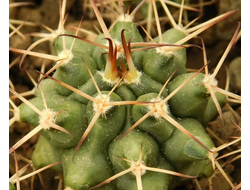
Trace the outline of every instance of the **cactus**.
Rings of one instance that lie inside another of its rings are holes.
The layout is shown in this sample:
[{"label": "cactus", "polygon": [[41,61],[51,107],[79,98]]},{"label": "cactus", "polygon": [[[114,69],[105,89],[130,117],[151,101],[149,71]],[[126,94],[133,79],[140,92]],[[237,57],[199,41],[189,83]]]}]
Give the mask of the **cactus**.
[{"label": "cactus", "polygon": [[[180,184],[194,178],[210,177],[218,164],[215,159],[218,155],[218,149],[205,129],[210,121],[219,114],[223,123],[222,108],[226,105],[228,96],[239,101],[239,96],[217,87],[216,75],[224,59],[222,56],[213,74],[209,74],[207,68],[205,45],[201,46],[204,56],[204,66],[196,72],[187,72],[187,48],[198,46],[187,44],[188,40],[197,35],[207,28],[234,13],[234,11],[225,14],[210,22],[193,32],[188,33],[176,26],[161,33],[159,28],[159,35],[150,42],[145,41],[133,19],[133,14],[124,13],[120,15],[109,29],[102,18],[94,0],[90,0],[91,4],[103,31],[93,40],[84,39],[61,27],[61,31],[51,40],[55,55],[48,58],[57,62],[48,72],[38,72],[42,76],[34,90],[34,97],[27,100],[10,87],[10,92],[24,102],[15,109],[19,111],[14,116],[15,121],[27,123],[35,128],[10,148],[9,153],[12,153],[35,134],[39,133],[39,138],[31,159],[34,166],[37,170],[46,166],[51,165],[50,169],[61,175],[65,190],[110,189],[118,190],[174,189]],[[238,27],[224,55],[228,53],[238,34]],[[10,50],[29,55],[33,47],[29,46],[28,51],[10,48]],[[155,12],[155,20],[159,23],[158,16]],[[152,0],[155,11],[157,5]],[[10,189],[14,187],[10,182]]]}]

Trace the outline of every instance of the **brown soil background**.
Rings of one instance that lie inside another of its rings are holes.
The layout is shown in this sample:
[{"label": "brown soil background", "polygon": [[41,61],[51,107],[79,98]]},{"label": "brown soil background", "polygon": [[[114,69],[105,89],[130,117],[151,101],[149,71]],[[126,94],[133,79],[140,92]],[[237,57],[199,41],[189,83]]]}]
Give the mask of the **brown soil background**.
[{"label": "brown soil background", "polygon": [[[39,24],[41,23],[53,29],[58,28],[59,12],[59,7],[58,0],[39,0],[35,1],[27,0],[24,2],[32,2],[33,5],[19,7],[10,9],[10,19],[27,20],[38,24],[35,26],[23,26],[20,30],[26,37],[28,41],[24,41],[20,36],[15,35],[9,39],[9,46],[22,49],[27,49],[31,43],[38,39],[28,35],[32,32],[48,32]],[[239,11],[199,35],[205,41],[207,55],[209,62],[209,69],[211,72],[220,59],[237,27],[237,22],[241,21],[241,12]],[[241,104],[230,104],[234,114],[225,107],[223,111],[226,127],[222,127],[219,118],[215,118],[208,126],[208,132],[214,141],[216,146],[220,146],[222,142],[215,138],[211,131],[219,137],[224,143],[233,140],[229,137],[235,136],[239,137],[241,134],[232,123],[231,119],[240,126],[241,122]],[[219,84],[222,88],[225,86],[226,68],[229,68],[230,77],[230,82],[229,91],[241,95],[241,68],[240,64],[241,50],[241,39],[239,39],[227,57],[217,77]],[[77,26],[83,15],[83,21],[82,28],[88,29],[96,32],[93,24],[99,27],[93,12],[83,6],[83,0],[67,1],[67,8],[66,13],[69,13],[65,24],[66,28],[70,25]],[[47,170],[41,173],[42,182],[37,175],[33,178],[21,182],[21,190],[30,190],[32,185],[34,190],[51,189],[57,189],[59,180],[53,171]],[[203,17],[197,22],[203,22],[218,15],[234,9],[241,9],[241,0],[220,0],[211,5],[203,7]],[[32,89],[33,85],[25,72],[20,70],[18,66],[19,62],[9,70],[9,75],[10,79],[13,83],[17,92],[21,93]],[[225,164],[224,170],[228,174],[235,185],[241,183],[241,160],[240,158],[228,164],[233,157],[228,157],[220,161],[222,165]],[[15,152],[19,155],[18,162],[19,169],[28,163],[24,159],[30,159],[39,135],[33,137]],[[13,145],[19,139],[30,131],[34,127],[21,123],[14,123],[9,130],[9,146]],[[197,48],[188,48],[188,68],[199,69],[203,64],[202,51]],[[27,69],[35,80],[38,76],[35,70],[40,70],[42,60],[28,55],[22,67]],[[214,190],[230,190],[230,187],[218,171],[212,179]],[[175,190],[197,190],[196,184],[191,181],[182,185]],[[9,178],[15,173],[15,165],[13,155],[9,155]],[[33,50],[35,51],[49,53],[49,43],[45,42]],[[241,143],[230,146],[230,148],[220,152],[220,155],[241,148]],[[208,189],[208,179],[200,179],[200,184],[203,190]],[[19,54],[10,51],[9,59],[11,63]],[[53,61],[46,61],[46,71],[53,65]],[[193,38],[189,43],[200,44],[199,40]],[[163,31],[169,27],[169,23],[162,23]],[[189,17],[192,19],[196,17],[197,13],[190,13]],[[19,105],[20,101],[16,99],[14,104]],[[140,20],[140,12],[137,13],[138,20]],[[11,111],[8,117],[12,117]],[[111,20],[106,19],[108,24]],[[233,60],[238,63],[232,64]],[[21,1],[10,1],[10,3],[15,2]],[[152,35],[156,32],[157,31],[152,31]]]}]

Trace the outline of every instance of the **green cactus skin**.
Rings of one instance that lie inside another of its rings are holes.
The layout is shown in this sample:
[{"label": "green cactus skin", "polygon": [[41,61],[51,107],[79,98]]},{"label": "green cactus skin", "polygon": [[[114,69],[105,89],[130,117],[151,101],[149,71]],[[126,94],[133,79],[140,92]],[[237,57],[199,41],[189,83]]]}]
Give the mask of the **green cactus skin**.
[{"label": "green cactus skin", "polygon": [[55,130],[44,130],[41,132],[48,140],[49,138],[51,142],[54,146],[64,148],[71,148],[76,146],[79,141],[81,137],[81,134],[86,130],[87,126],[87,118],[85,117],[84,116],[86,112],[86,106],[82,105],[75,101],[68,100],[68,101],[61,102],[59,106],[58,104],[56,109],[61,110],[65,109],[65,112],[63,112],[56,117],[56,121],[57,125],[64,127],[65,129],[73,135],[73,137],[61,131]]},{"label": "green cactus skin", "polygon": [[[107,158],[107,153],[105,151],[108,147],[110,141],[117,136],[120,131],[124,121],[125,117],[125,110],[124,106],[117,106],[110,109],[104,116],[99,118],[95,124],[93,128],[74,158],[75,163],[72,163],[72,158],[74,153],[74,149],[68,150],[63,154],[62,158],[65,163],[64,172],[65,182],[66,186],[68,186],[77,190],[83,189],[87,189],[113,175],[112,168],[108,159]],[[87,106],[87,116],[89,123],[93,116],[93,106],[90,101]],[[117,101],[121,100],[119,96],[113,93],[112,92],[111,98],[113,101]],[[81,169],[78,169],[80,165]],[[101,92],[104,94],[106,92]]]},{"label": "green cactus skin", "polygon": [[[110,142],[112,140],[118,135],[122,128],[123,124],[125,120],[125,115],[126,111],[124,106],[114,106],[109,109],[103,116],[99,117],[94,126],[96,127],[92,129],[89,135],[89,142],[90,140],[93,145],[95,142],[95,146],[98,146],[98,151],[105,150]],[[93,107],[93,103],[89,102],[87,106],[87,110],[86,112],[89,124],[94,114]],[[111,101],[122,101],[122,100],[117,94],[113,93],[110,96]],[[106,91],[102,91],[102,94],[107,94],[110,92]]]},{"label": "green cactus skin", "polygon": [[[160,153],[158,145],[154,139],[150,136],[143,132],[138,130],[136,131],[132,131],[127,135],[120,140],[111,143],[109,149],[109,156],[111,159],[112,164],[116,173],[120,172],[130,167],[130,163],[127,162],[121,159],[122,158],[128,159],[135,162],[138,161],[141,149],[142,147],[142,163],[147,166],[151,167],[160,168],[171,170],[174,168],[164,160]],[[153,171],[146,171],[142,176],[142,182],[143,189],[157,189],[159,190],[168,189],[170,182],[172,177],[166,174],[151,172]],[[131,173],[129,173],[117,179],[117,188],[124,190],[136,190],[137,188],[135,176]],[[152,181],[157,181],[157,184],[153,184]]]},{"label": "green cactus skin", "polygon": [[[218,112],[213,100],[210,94],[206,88],[203,84],[203,80],[206,75],[200,73],[194,78],[185,86],[172,97],[169,101],[169,103],[171,110],[175,116],[183,118],[188,117],[192,117],[196,119],[205,126],[218,114]],[[179,75],[172,80],[167,86],[170,94],[173,91],[182,83],[190,77],[194,73],[188,73]],[[227,100],[225,95],[217,92],[215,94],[216,98],[219,103],[220,107],[224,107]],[[180,105],[183,109],[179,109]]]},{"label": "green cactus skin", "polygon": [[[55,50],[56,53],[58,54],[63,51],[64,44],[63,44],[65,41],[65,46],[67,50],[70,50],[73,43],[72,52],[82,54],[83,52],[81,50],[83,46],[84,48],[84,53],[85,53],[91,56],[94,48],[96,47],[92,44],[79,40],[73,39],[75,38],[71,38],[60,36],[53,41],[53,46]],[[65,31],[64,35],[65,34],[73,35],[75,34]]]},{"label": "green cactus skin", "polygon": [[16,190],[16,188],[14,184],[9,183],[9,190]]},{"label": "green cactus skin", "polygon": [[[79,90],[87,94],[92,96],[93,95],[97,93],[97,90],[94,84],[94,82],[92,78],[90,78],[87,82],[82,85],[78,87],[78,91]],[[94,75],[94,80],[95,80],[97,84],[99,89],[102,90],[107,91],[112,89],[113,85],[103,80],[103,78],[98,71]],[[86,98],[74,92],[69,96],[69,99],[76,100],[84,104],[87,104],[89,100]]]},{"label": "green cactus skin", "polygon": [[[73,163],[72,158],[74,153],[74,149],[66,150],[62,156],[62,161],[66,164],[63,164],[64,177],[65,185],[75,190],[86,190],[95,185],[101,182],[114,174],[111,166],[106,154],[100,153],[96,147],[91,145],[91,143],[86,143],[81,146],[76,155]],[[104,186],[99,189],[115,189],[114,183],[110,183],[105,186]]]},{"label": "green cactus skin", "polygon": [[[36,145],[36,147],[33,154],[32,155],[32,161],[36,169],[37,168],[41,168],[53,163],[61,161],[61,156],[64,151],[63,149],[53,146],[51,142],[45,137],[42,135],[41,135]],[[61,174],[63,173],[62,165],[61,164],[57,164],[53,166],[52,165],[51,169]]]},{"label": "green cactus skin", "polygon": [[[186,72],[186,49],[177,50],[168,55],[158,53],[155,49],[131,52],[133,63],[139,74],[137,82],[127,82],[123,80],[113,89],[116,83],[110,83],[103,75],[107,61],[109,48],[96,47],[76,38],[72,51],[72,57],[69,62],[61,64],[52,75],[55,80],[48,78],[42,80],[40,84],[42,88],[36,88],[35,97],[29,100],[36,108],[42,111],[45,107],[41,90],[43,90],[46,103],[49,109],[61,113],[57,115],[54,122],[68,131],[72,136],[52,128],[41,130],[39,139],[32,157],[33,162],[36,168],[40,168],[46,165],[60,161],[64,162],[51,168],[64,176],[64,185],[75,190],[86,190],[97,185],[116,174],[129,168],[133,162],[137,162],[142,152],[142,162],[145,166],[168,170],[192,176],[209,177],[213,171],[209,158],[209,152],[192,139],[163,118],[152,115],[147,118],[127,134],[122,136],[129,129],[148,112],[149,108],[159,95],[161,100],[165,98],[194,74]],[[214,145],[204,129],[208,122],[217,115],[217,111],[211,100],[206,88],[201,84],[205,74],[199,73],[180,90],[165,103],[167,113],[176,121],[192,134],[209,149],[213,149]],[[141,174],[143,190],[172,190],[182,182],[190,179],[158,172],[146,171]],[[128,43],[144,41],[133,21],[118,21],[110,31],[111,38],[122,46],[123,39]],[[138,186],[135,175],[130,172],[97,188],[105,190],[137,190]],[[146,105],[132,103],[110,106],[107,110],[100,112],[96,111],[97,101],[90,101],[86,96],[84,97],[75,91],[67,88],[56,81],[61,81],[90,96],[97,100],[100,95],[109,95],[109,103],[126,101],[151,102]],[[39,114],[23,103],[20,107],[20,120],[35,127],[40,124]],[[172,44],[185,37],[183,33],[175,29],[170,29],[163,34],[164,43]],[[69,50],[74,39],[70,36],[61,36],[53,42],[56,54],[63,52],[63,39],[65,39],[67,49]],[[99,34],[96,39],[96,43],[108,46],[109,42],[104,34]],[[116,62],[116,68],[121,70],[120,58],[128,71],[127,57],[121,55]],[[77,151],[76,150],[86,130],[95,118],[93,126]],[[216,94],[221,106],[225,105],[226,97]],[[168,84],[164,86],[166,81],[177,68],[176,73]],[[155,38],[155,42],[159,42],[159,38]],[[93,78],[89,75],[91,71]]]},{"label": "green cactus skin", "polygon": [[[68,134],[64,132],[52,129],[48,130],[44,129],[41,131],[42,135],[46,136],[54,146],[57,146],[63,148],[70,148],[76,146],[80,139],[82,133],[86,130],[87,124],[87,120],[84,116],[86,111],[86,106],[83,105],[76,101],[71,100],[67,100],[64,96],[58,95],[53,94],[55,93],[49,93],[45,95],[45,99],[49,109],[53,110],[54,112],[63,111],[63,112],[57,115],[55,119],[55,123],[65,129],[73,135],[73,137]],[[40,123],[39,115],[35,112],[28,106],[25,104],[20,105],[20,115],[21,121],[26,122],[34,126],[38,126]],[[44,110],[44,106],[43,101],[41,96],[38,96],[29,101],[40,110]]]},{"label": "green cactus skin", "polygon": [[[136,25],[133,21],[118,21],[114,26],[111,31],[110,34],[114,40],[115,39],[118,40],[120,42],[122,41],[121,36],[121,34],[122,30],[126,29],[128,31],[124,33],[126,41],[129,41],[127,40],[131,39],[131,42],[144,42],[144,41],[138,30],[138,29]],[[124,17],[128,16],[130,15],[126,15]]]},{"label": "green cactus skin", "polygon": [[[206,109],[204,113],[203,121],[202,122],[203,126],[207,126],[210,121],[217,115],[218,115],[218,112],[213,100],[211,96],[208,101],[208,103]],[[218,101],[221,108],[224,107],[227,101],[227,97],[223,94],[216,92],[215,94],[217,101]]]},{"label": "green cactus skin", "polygon": [[[90,75],[84,62],[88,63],[88,66],[92,74],[93,73],[94,74],[97,68],[97,67],[93,59],[87,54],[81,53],[83,54],[76,55],[78,54],[74,54],[73,58],[69,61],[69,63],[62,65],[57,69],[53,76],[57,79],[74,87],[78,87],[86,82],[90,79]],[[62,95],[67,96],[72,93],[72,91],[58,84],[53,88],[56,88],[58,92]]]},{"label": "green cactus skin", "polygon": [[[146,74],[142,73],[141,77],[140,78],[140,82],[138,83],[134,83],[128,84],[129,89],[138,97],[147,93],[153,92],[155,93],[159,93],[163,86],[162,84],[154,80]],[[166,89],[164,89],[162,93],[162,94],[165,98],[168,94],[168,90]]]},{"label": "green cactus skin", "polygon": [[[170,53],[157,52],[156,49],[152,49],[147,52],[144,57],[143,62],[143,71],[155,80],[163,84],[165,83],[167,79],[171,76],[174,71],[176,70],[176,72],[174,76],[181,74],[186,73],[186,49],[184,48],[182,49],[176,50]],[[169,44],[173,44],[178,41],[185,37],[186,35],[177,29],[172,28],[168,30],[162,34],[163,39],[164,43]],[[157,43],[159,41],[158,37],[154,39]]]},{"label": "green cactus skin", "polygon": [[[104,53],[106,53],[109,51],[100,47],[95,47],[94,51],[93,49],[92,57],[93,59],[96,63],[99,70],[104,70],[105,68],[107,57],[108,56]],[[103,35],[100,36],[104,38],[102,38],[99,40],[97,41],[101,41],[98,43],[104,45],[107,43],[107,40],[103,39],[106,37]]]},{"label": "green cactus skin", "polygon": [[[177,170],[189,175],[197,175],[202,177],[206,176],[207,177],[211,175],[213,169],[211,164],[207,165],[210,161],[208,158],[209,152],[202,147],[198,144],[192,139],[180,131],[176,129],[171,137],[167,141],[163,143],[163,150],[164,156],[173,166],[177,168]],[[214,146],[213,142],[205,131],[203,127],[197,120],[190,118],[176,120],[185,128],[189,131],[197,138],[207,147],[211,150]]]},{"label": "green cactus skin", "polygon": [[[130,163],[126,162],[120,158],[123,158],[131,160],[136,161],[140,158],[139,157],[142,145],[143,146],[142,153],[142,159],[144,164],[148,166],[157,166],[160,155],[159,147],[153,138],[145,133],[142,132],[138,130],[132,132],[132,131],[127,135],[121,139],[116,141],[112,142],[109,148],[109,156],[111,159],[112,164],[114,165],[114,169],[119,172],[124,170],[130,167]],[[128,174],[132,177],[134,177],[133,174]]]},{"label": "green cactus skin", "polygon": [[[203,118],[206,107],[207,106],[210,95],[204,85],[202,85],[202,82],[204,78],[204,74],[200,73],[194,78],[186,85],[179,91],[169,100],[169,104],[171,112],[177,117],[179,117],[183,118],[190,117],[194,118],[201,122]],[[177,87],[191,77],[194,73],[188,73],[184,74],[177,75],[172,81],[171,80],[167,86],[168,90],[169,88],[169,93],[173,92]]]},{"label": "green cactus skin", "polygon": [[[132,161],[137,161],[139,157],[141,149],[142,148],[143,152],[147,152],[149,153],[143,156],[143,163],[146,163],[147,166],[154,166],[158,168],[175,171],[174,167],[167,162],[162,156],[157,142],[150,135],[138,129],[137,130],[133,130],[121,139],[119,135],[110,145],[109,148],[109,156],[111,160],[113,167],[116,172],[122,171],[130,167],[130,164],[121,159],[124,158],[128,158]],[[175,181],[177,181],[176,177],[162,173],[158,173],[150,171],[146,171],[146,172],[142,177],[142,183],[143,189],[171,189],[176,186]],[[137,190],[137,183],[134,175],[130,173],[119,177],[116,181],[116,189],[129,190]],[[135,97],[128,87],[124,85],[117,89],[117,93],[123,94],[123,100],[135,100]],[[127,104],[127,115],[123,131],[120,133],[122,134],[130,128],[133,124],[132,111],[132,106]],[[151,182],[153,181],[157,181],[157,184]]]},{"label": "green cactus skin", "polygon": [[[138,125],[138,128],[146,132],[151,135],[156,139],[158,143],[162,143],[168,139],[172,134],[174,130],[175,127],[170,123],[163,118],[156,118],[153,116],[151,116]],[[134,122],[136,122],[141,118],[148,112],[149,112],[149,106],[146,106],[134,105],[132,109],[132,114]],[[149,102],[153,100],[157,101],[156,97],[157,99],[158,94],[154,93],[148,93],[141,96],[136,100],[141,101],[145,101]],[[168,111],[169,113],[169,110],[165,110]],[[167,104],[166,107],[167,109]]]}]

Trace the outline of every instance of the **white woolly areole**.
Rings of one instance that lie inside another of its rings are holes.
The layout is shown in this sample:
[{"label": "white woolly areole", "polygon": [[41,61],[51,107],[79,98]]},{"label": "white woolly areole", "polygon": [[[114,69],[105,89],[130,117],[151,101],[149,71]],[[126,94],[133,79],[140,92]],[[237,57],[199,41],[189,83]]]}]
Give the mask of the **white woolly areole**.
[{"label": "white woolly areole", "polygon": [[218,82],[214,77],[213,75],[208,74],[207,76],[206,74],[203,80],[203,83],[206,88],[209,89],[210,88],[211,90],[211,87],[217,87],[218,83]]},{"label": "white woolly areole", "polygon": [[55,123],[55,118],[52,116],[57,112],[55,112],[50,109],[44,109],[43,111],[42,109],[42,114],[39,118],[39,122],[40,124],[43,128],[44,129],[49,130],[51,126],[52,123]]},{"label": "white woolly areole", "polygon": [[110,97],[108,95],[104,94],[100,95],[99,93],[95,98],[99,101],[97,102],[93,102],[93,109],[95,113],[101,111],[103,116],[105,116],[105,113],[113,106],[106,106],[105,104],[110,102]]},{"label": "white woolly areole", "polygon": [[70,50],[62,50],[58,55],[58,57],[60,61],[57,63],[63,62],[62,65],[64,65],[68,63],[74,56]]},{"label": "white woolly areole", "polygon": [[119,77],[117,77],[117,79],[113,81],[110,79],[105,78],[104,73],[104,71],[97,71],[97,73],[101,76],[103,81],[111,85],[115,85],[119,80]]},{"label": "white woolly areole", "polygon": [[141,176],[146,173],[146,170],[142,167],[144,167],[143,163],[138,160],[137,162],[132,161],[131,163],[131,167],[133,168],[132,172],[135,176],[139,176],[140,175]]},{"label": "white woolly areole", "polygon": [[52,41],[57,38],[60,34],[64,34],[65,30],[64,32],[64,28],[59,27],[61,28],[54,30],[54,32],[52,32],[48,35],[50,35],[50,39],[48,40]]},{"label": "white woolly areole", "polygon": [[118,23],[119,21],[124,22],[133,22],[134,18],[133,16],[127,14],[124,14],[120,15],[117,19]]},{"label": "white woolly areole", "polygon": [[131,81],[129,81],[125,79],[123,80],[125,84],[137,84],[141,83],[141,80],[140,80],[142,73],[141,72],[137,70],[137,76],[138,74],[137,78],[136,78]]},{"label": "white woolly areole", "polygon": [[70,187],[65,187],[65,189],[63,190],[74,190]]},{"label": "white woolly areole", "polygon": [[174,51],[176,50],[170,51],[168,50],[171,50],[172,47],[170,46],[162,46],[164,47],[159,47],[155,48],[157,53],[165,56],[170,56],[175,55]]},{"label": "white woolly areole", "polygon": [[152,110],[156,111],[151,115],[156,119],[159,120],[162,118],[160,114],[158,113],[164,113],[169,114],[169,110],[167,105],[165,104],[161,105],[163,104],[160,104],[160,102],[163,100],[160,98],[153,98],[148,101],[150,102],[159,102],[159,103],[155,103],[151,104],[148,106],[147,106],[150,112]]}]

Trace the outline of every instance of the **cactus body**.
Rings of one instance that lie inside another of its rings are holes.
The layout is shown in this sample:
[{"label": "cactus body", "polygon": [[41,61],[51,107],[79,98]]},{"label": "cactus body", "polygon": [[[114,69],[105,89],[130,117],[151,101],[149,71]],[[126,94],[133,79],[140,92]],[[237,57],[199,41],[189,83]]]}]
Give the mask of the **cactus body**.
[{"label": "cactus body", "polygon": [[[155,80],[164,84],[174,71],[176,70],[175,76],[181,74],[186,73],[186,50],[185,48],[169,52],[169,53],[163,51],[166,51],[160,48],[159,49],[161,50],[153,49],[148,51],[145,56],[143,60],[143,71]],[[181,31],[173,28],[168,30],[162,34],[163,39],[163,43],[169,44],[173,44],[178,41],[185,37],[185,33],[184,35]],[[157,43],[160,40],[157,38],[154,39]]]},{"label": "cactus body", "polygon": [[[129,50],[134,49],[129,46],[134,42],[145,42],[133,21],[118,21],[110,31],[111,40],[118,46],[123,47],[115,63],[118,79],[124,78],[115,88],[116,82],[112,83],[104,76],[108,55],[104,54],[111,50],[94,46],[76,39],[71,53],[73,57],[66,63],[59,66],[50,78],[44,79],[41,83],[42,89],[36,88],[35,97],[29,101],[42,112],[44,108],[44,100],[49,108],[55,112],[63,111],[55,117],[53,122],[70,132],[73,136],[52,128],[40,130],[40,138],[32,157],[33,163],[37,169],[54,162],[63,161],[63,163],[52,168],[63,175],[65,185],[75,190],[83,190],[88,189],[117,174],[130,168],[132,164],[140,159],[141,163],[148,167],[173,171],[192,176],[209,177],[214,169],[209,164],[209,152],[194,140],[177,128],[176,123],[188,131],[208,149],[214,149],[214,144],[203,128],[218,113],[215,107],[210,101],[210,96],[205,87],[201,85],[204,75],[200,73],[191,80],[166,102],[160,106],[158,111],[141,120],[149,111],[157,106],[159,102],[163,102],[165,98],[188,79],[195,74],[186,72],[186,49],[176,50],[169,54],[161,54],[155,49],[130,52],[125,48],[124,39],[127,44]],[[152,171],[142,171],[140,176],[143,189],[167,190],[172,189],[180,182],[187,180],[187,178],[176,177],[165,173]],[[134,190],[138,188],[138,177],[131,171],[108,183],[104,184],[96,189]],[[35,127],[41,124],[38,114],[23,103],[20,107],[20,115],[21,121],[28,123]],[[170,29],[163,34],[164,43],[172,44],[185,37],[183,33],[175,29]],[[63,37],[66,41],[66,46],[69,50],[74,38],[67,36],[61,36],[52,43],[58,55],[64,51]],[[108,45],[107,36],[100,34],[94,42],[104,45]],[[136,80],[126,81],[126,71],[131,71],[131,76],[134,80],[133,70],[138,74]],[[121,138],[119,138],[139,120],[139,125]],[[218,94],[221,106],[225,105],[225,97]],[[176,69],[176,73],[168,84],[163,86]],[[85,138],[76,151],[76,147],[83,137]],[[68,84],[73,88],[70,89],[58,81]],[[41,95],[39,90],[43,90],[45,101]],[[50,156],[47,160],[45,154]],[[127,105],[125,101],[130,101]],[[159,38],[154,39],[158,42]]]}]

